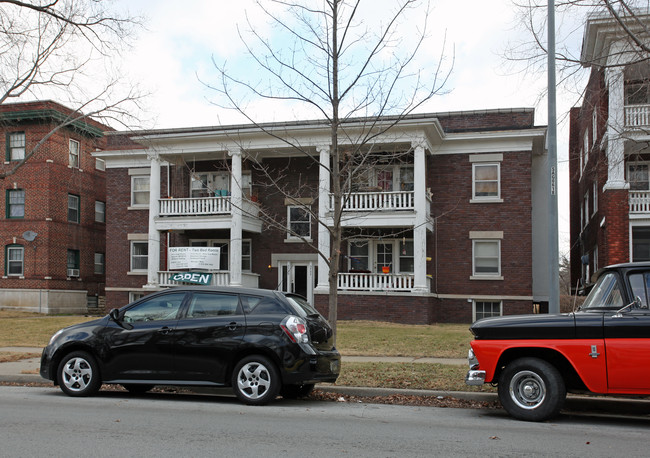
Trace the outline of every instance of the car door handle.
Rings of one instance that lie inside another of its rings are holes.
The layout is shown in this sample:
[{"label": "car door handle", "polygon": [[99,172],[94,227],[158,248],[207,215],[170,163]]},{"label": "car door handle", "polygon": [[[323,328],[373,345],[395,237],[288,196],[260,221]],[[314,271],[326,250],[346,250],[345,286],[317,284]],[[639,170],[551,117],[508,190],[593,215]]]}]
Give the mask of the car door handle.
[{"label": "car door handle", "polygon": [[166,326],[158,330],[158,332],[164,335],[167,335],[172,333],[173,331],[173,329]]},{"label": "car door handle", "polygon": [[238,323],[236,322],[232,322],[227,326],[230,331],[235,331],[238,327],[242,326]]}]

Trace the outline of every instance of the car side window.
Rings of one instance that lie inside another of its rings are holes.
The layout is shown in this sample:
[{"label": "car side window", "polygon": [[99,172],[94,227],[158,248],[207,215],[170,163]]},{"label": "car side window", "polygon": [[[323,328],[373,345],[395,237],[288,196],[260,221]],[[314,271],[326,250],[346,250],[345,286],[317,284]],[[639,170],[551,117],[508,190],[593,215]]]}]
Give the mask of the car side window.
[{"label": "car side window", "polygon": [[150,299],[146,300],[127,310],[124,314],[123,320],[128,323],[142,322],[147,321],[154,321],[171,320],[176,319],[186,293],[173,293],[154,297]]},{"label": "car side window", "polygon": [[629,282],[633,292],[634,297],[637,297],[641,299],[641,304],[640,308],[648,310],[648,308],[650,293],[650,273],[635,273],[630,275],[629,276]]},{"label": "car side window", "polygon": [[233,295],[217,293],[194,293],[189,304],[187,318],[205,318],[221,316],[228,316],[238,314],[238,309],[239,301],[237,295]]},{"label": "car side window", "polygon": [[277,314],[286,314],[287,312],[282,304],[272,298],[268,297],[246,296],[242,296],[242,303],[244,307],[244,312],[248,315]]}]

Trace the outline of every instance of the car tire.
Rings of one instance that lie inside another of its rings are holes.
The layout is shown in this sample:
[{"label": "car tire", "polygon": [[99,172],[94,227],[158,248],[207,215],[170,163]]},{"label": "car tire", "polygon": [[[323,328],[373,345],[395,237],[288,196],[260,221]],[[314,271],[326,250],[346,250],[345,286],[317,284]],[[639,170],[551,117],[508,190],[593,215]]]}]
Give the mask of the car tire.
[{"label": "car tire", "polygon": [[67,395],[76,397],[91,396],[97,393],[101,385],[101,379],[98,366],[94,358],[89,353],[82,351],[75,351],[64,356],[59,365],[57,375],[60,388]]},{"label": "car tire", "polygon": [[134,394],[143,394],[151,390],[156,385],[146,384],[137,384],[133,383],[135,384],[124,384],[122,385],[129,393]]},{"label": "car tire", "polygon": [[249,405],[264,405],[275,399],[280,389],[281,383],[279,374],[275,365],[266,357],[259,355],[253,355],[244,358],[236,365],[232,375],[231,381],[233,390],[237,398],[242,402]]},{"label": "car tire", "polygon": [[315,386],[314,384],[304,384],[300,385],[283,385],[280,391],[281,396],[286,399],[295,399],[308,396],[313,390]]},{"label": "car tire", "polygon": [[518,419],[528,421],[542,421],[556,416],[562,407],[566,398],[566,389],[564,381],[556,367],[544,360],[530,357],[517,359],[506,366],[499,377],[498,388],[498,394],[501,404],[510,415]]}]

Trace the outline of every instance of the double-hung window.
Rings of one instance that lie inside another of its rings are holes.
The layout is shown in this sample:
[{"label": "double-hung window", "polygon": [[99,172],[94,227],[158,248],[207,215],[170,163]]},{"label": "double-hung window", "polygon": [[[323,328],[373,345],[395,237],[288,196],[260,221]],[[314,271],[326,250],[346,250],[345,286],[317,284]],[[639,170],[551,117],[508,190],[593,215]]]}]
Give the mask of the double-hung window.
[{"label": "double-hung window", "polygon": [[6,199],[6,218],[24,218],[25,214],[25,191],[21,189],[13,189],[7,190]]},{"label": "double-hung window", "polygon": [[80,199],[78,195],[68,194],[68,216],[67,218],[68,222],[80,223]]},{"label": "double-hung window", "polygon": [[311,213],[306,208],[299,206],[287,206],[288,216],[288,239],[311,239]]},{"label": "double-hung window", "polygon": [[25,132],[16,132],[7,134],[7,152],[6,157],[8,161],[19,161],[25,159],[26,141]]},{"label": "double-hung window", "polygon": [[9,276],[24,276],[24,247],[19,245],[8,245],[6,248],[6,274]]},{"label": "double-hung window", "polygon": [[105,208],[105,203],[100,201],[95,201],[95,221],[98,222],[105,223],[106,221]]},{"label": "double-hung window", "polygon": [[500,164],[496,163],[473,163],[473,199],[478,200],[491,200],[500,199]]},{"label": "double-hung window", "polygon": [[646,191],[650,190],[650,179],[649,175],[648,164],[642,163],[629,163],[628,166],[628,179],[631,191]]},{"label": "double-hung window", "polygon": [[135,272],[140,272],[147,271],[148,265],[148,241],[131,241],[131,260],[130,271]]},{"label": "double-hung window", "polygon": [[94,253],[94,273],[100,275],[106,274],[105,273],[105,254],[103,253]]},{"label": "double-hung window", "polygon": [[69,167],[80,168],[80,144],[77,140],[69,139]]},{"label": "double-hung window", "polygon": [[131,177],[132,178],[131,185],[131,206],[149,206],[150,182],[150,177],[147,175],[136,175]]},{"label": "double-hung window", "polygon": [[67,249],[67,277],[79,277],[80,261],[80,251],[75,249]]},{"label": "double-hung window", "polygon": [[478,280],[502,280],[501,271],[501,242],[503,235],[503,231],[470,231],[470,238],[472,241],[472,274],[471,279]]}]

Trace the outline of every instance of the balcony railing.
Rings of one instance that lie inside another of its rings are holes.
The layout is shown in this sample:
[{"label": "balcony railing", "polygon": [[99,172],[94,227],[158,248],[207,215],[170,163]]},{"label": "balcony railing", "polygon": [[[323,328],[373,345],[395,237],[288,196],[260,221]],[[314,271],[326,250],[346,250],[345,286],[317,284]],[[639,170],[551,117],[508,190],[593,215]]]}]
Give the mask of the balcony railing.
[{"label": "balcony railing", "polygon": [[626,105],[625,108],[625,127],[646,127],[650,126],[650,105]]},{"label": "balcony railing", "polygon": [[[211,197],[189,198],[175,198],[159,199],[160,206],[159,211],[160,216],[189,216],[212,215],[230,215],[233,209],[230,196],[225,197]],[[259,209],[257,204],[245,198],[242,201],[242,213],[246,216],[251,216],[255,217],[259,215]]]},{"label": "balcony railing", "polygon": [[339,273],[338,278],[338,289],[352,291],[410,291],[414,289],[414,274],[393,274],[371,273]]},{"label": "balcony railing", "polygon": [[[399,191],[395,192],[385,191],[378,191],[376,192],[361,192],[351,193],[348,199],[344,201],[343,211],[383,211],[406,210],[414,210],[414,191]],[[330,194],[330,209],[334,209],[334,199],[332,194]]]},{"label": "balcony railing", "polygon": [[650,213],[650,191],[629,191],[629,212],[638,214],[639,213]]},{"label": "balcony railing", "polygon": [[[171,277],[175,274],[179,273],[179,271],[158,271],[158,281],[160,286],[167,287],[185,285],[187,283],[171,280]],[[209,286],[227,286],[230,282],[230,271],[212,271],[212,280]],[[246,272],[242,272],[242,286],[253,288],[257,288],[259,284],[259,275]]]}]

